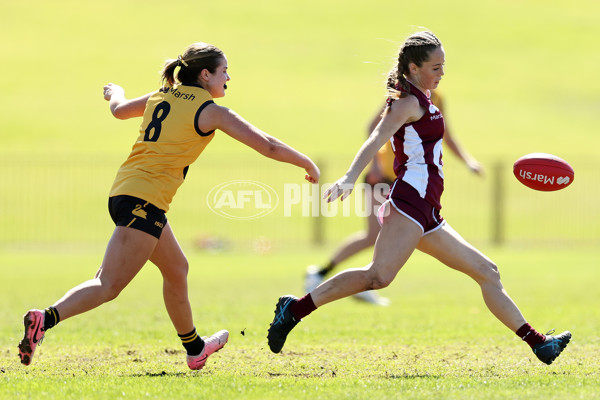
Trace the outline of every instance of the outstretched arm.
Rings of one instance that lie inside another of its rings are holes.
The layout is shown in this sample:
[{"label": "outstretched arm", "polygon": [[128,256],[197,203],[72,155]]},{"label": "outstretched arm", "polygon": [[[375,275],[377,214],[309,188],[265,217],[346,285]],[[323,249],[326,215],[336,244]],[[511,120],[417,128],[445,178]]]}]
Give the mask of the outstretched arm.
[{"label": "outstretched arm", "polygon": [[[372,161],[365,177],[367,183],[374,185],[375,184],[381,182],[384,177],[384,174],[379,155],[377,152]],[[373,132],[381,120],[386,107],[385,108],[385,103],[377,112],[369,123],[367,127],[367,137]]]},{"label": "outstretched arm", "polygon": [[446,126],[444,136],[444,141],[448,147],[456,156],[462,160],[471,171],[479,175],[483,175],[483,169],[482,165],[465,150],[462,147],[459,142],[455,140],[454,136],[451,132],[447,123],[446,122]]},{"label": "outstretched arm", "polygon": [[440,110],[444,116],[445,123],[444,142],[447,146],[458,158],[462,160],[471,171],[479,175],[483,175],[483,168],[480,163],[465,150],[454,136],[453,131],[451,131],[446,113],[446,109],[445,102],[441,96],[433,91],[432,96],[432,101]]},{"label": "outstretched arm", "polygon": [[150,93],[134,99],[129,100],[125,98],[124,90],[121,86],[111,83],[104,86],[104,96],[105,100],[109,101],[110,110],[115,117],[119,119],[126,119],[143,116],[143,115],[147,101],[153,93]]},{"label": "outstretched arm", "polygon": [[404,124],[408,121],[419,119],[422,114],[418,101],[415,96],[410,96],[394,101],[385,111],[381,120],[359,150],[345,175],[324,192],[323,198],[330,202],[341,196],[340,200],[344,200],[352,192],[354,185],[360,174],[366,166],[374,157],[377,152],[395,133]]},{"label": "outstretched arm", "polygon": [[232,110],[215,104],[211,104],[205,108],[198,118],[197,124],[200,130],[206,132],[218,129],[235,139],[252,148],[261,154],[272,159],[283,162],[292,164],[305,169],[306,173],[305,179],[310,182],[317,183],[319,179],[320,173],[319,169],[311,159],[278,139],[258,129]]}]

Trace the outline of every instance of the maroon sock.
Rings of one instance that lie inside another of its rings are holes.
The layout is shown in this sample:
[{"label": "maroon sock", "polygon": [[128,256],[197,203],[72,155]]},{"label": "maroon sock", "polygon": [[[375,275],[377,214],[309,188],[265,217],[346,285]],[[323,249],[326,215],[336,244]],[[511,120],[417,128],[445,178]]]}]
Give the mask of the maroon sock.
[{"label": "maroon sock", "polygon": [[310,293],[299,299],[290,306],[290,310],[297,321],[299,321],[303,318],[308,315],[317,308],[314,303],[310,294]]},{"label": "maroon sock", "polygon": [[517,330],[516,334],[532,348],[536,345],[545,341],[545,335],[538,332],[528,323],[526,323]]}]

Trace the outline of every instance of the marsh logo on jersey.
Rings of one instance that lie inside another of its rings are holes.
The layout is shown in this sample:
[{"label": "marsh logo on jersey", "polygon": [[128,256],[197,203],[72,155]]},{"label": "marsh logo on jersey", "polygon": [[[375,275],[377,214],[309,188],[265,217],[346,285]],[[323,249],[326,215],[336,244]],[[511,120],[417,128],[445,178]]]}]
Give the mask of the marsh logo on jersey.
[{"label": "marsh logo on jersey", "polygon": [[442,114],[438,111],[440,111],[435,105],[431,104],[430,103],[429,110],[430,115],[431,113],[430,119],[431,121],[435,120],[440,119],[442,118]]},{"label": "marsh logo on jersey", "polygon": [[188,100],[192,101],[196,98],[194,94],[183,92],[178,88],[168,87],[164,87],[158,90],[162,93],[166,93],[170,92],[173,96],[177,98],[181,98],[183,100]]},{"label": "marsh logo on jersey", "polygon": [[279,200],[276,191],[266,184],[254,181],[238,180],[223,183],[213,187],[207,196],[207,204],[213,212],[224,217],[234,219],[256,219],[264,216],[270,213],[277,207]]}]

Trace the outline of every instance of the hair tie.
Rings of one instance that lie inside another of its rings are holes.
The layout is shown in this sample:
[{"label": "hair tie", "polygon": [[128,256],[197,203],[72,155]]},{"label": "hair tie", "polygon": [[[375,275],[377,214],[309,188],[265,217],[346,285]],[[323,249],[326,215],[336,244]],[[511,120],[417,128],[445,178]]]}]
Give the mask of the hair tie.
[{"label": "hair tie", "polygon": [[177,62],[178,60],[178,65],[182,65],[186,67],[188,67],[188,63],[185,61],[181,55],[178,55]]}]

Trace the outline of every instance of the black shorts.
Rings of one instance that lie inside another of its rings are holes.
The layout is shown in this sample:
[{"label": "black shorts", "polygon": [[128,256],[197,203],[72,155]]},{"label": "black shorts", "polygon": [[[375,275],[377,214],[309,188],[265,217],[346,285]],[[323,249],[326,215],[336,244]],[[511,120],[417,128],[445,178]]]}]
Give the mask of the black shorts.
[{"label": "black shorts", "polygon": [[132,196],[122,195],[109,197],[108,207],[110,215],[116,226],[123,226],[133,228],[147,233],[159,239],[163,229],[167,222],[165,212],[147,201]]}]

